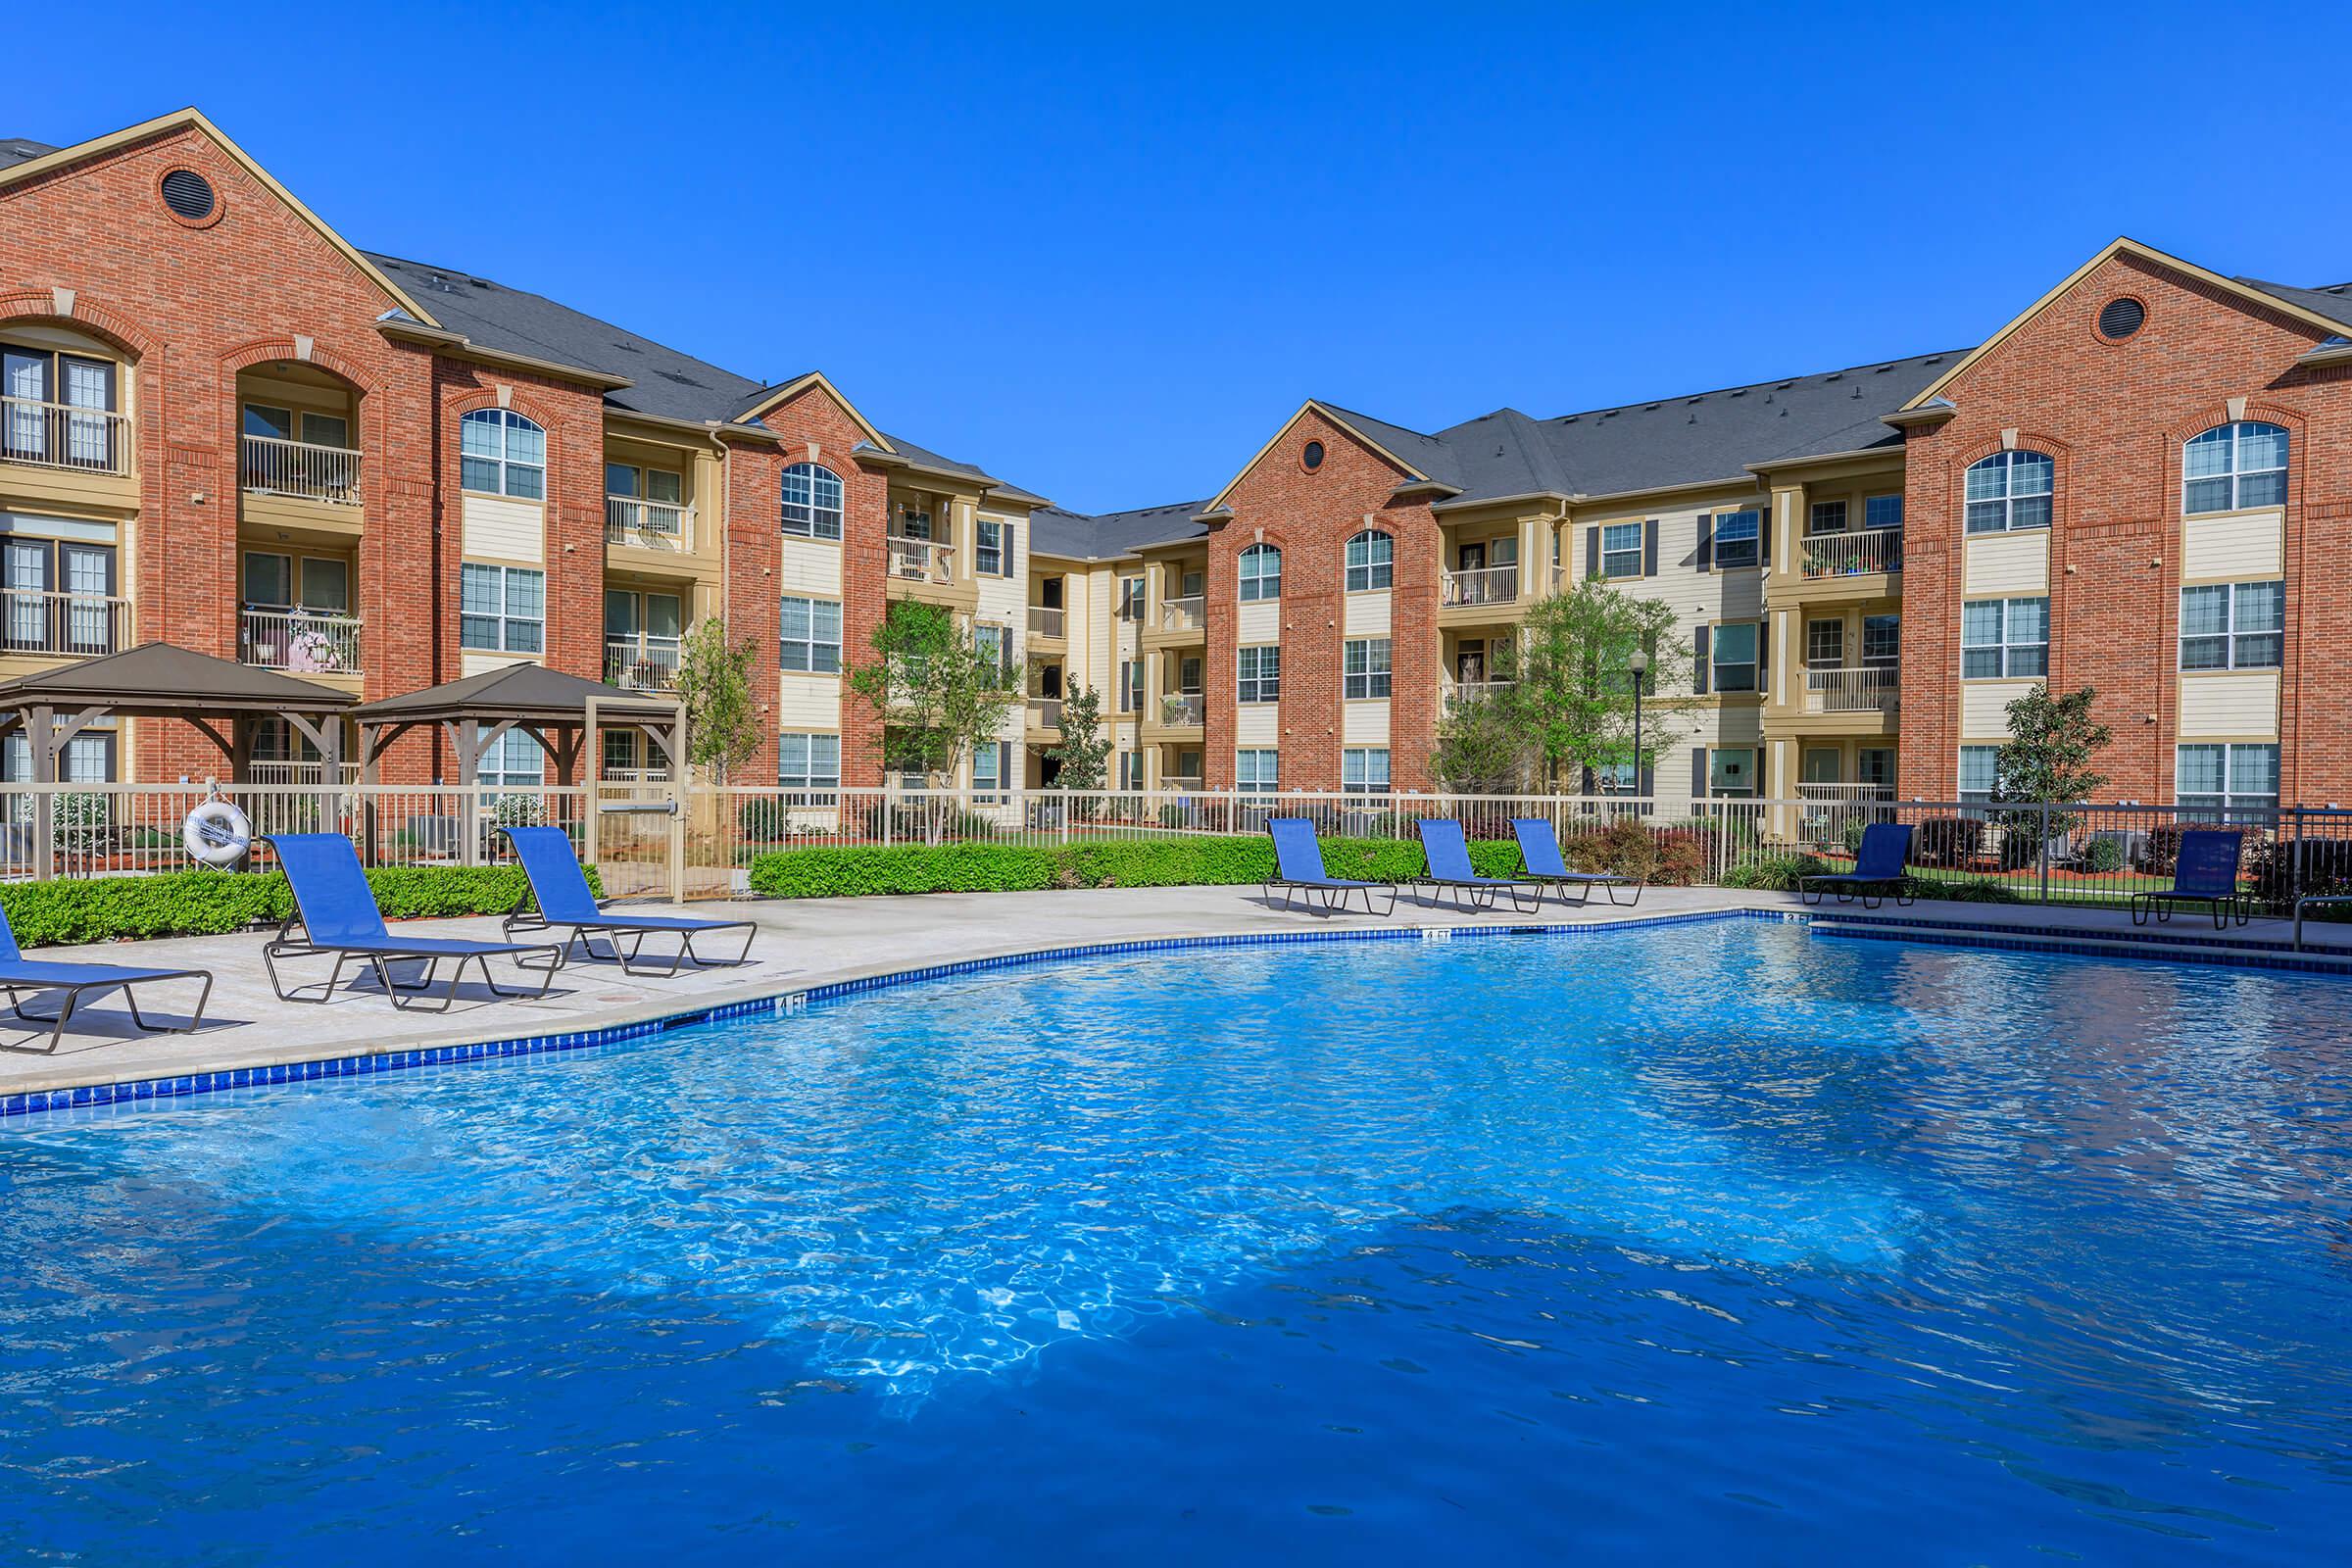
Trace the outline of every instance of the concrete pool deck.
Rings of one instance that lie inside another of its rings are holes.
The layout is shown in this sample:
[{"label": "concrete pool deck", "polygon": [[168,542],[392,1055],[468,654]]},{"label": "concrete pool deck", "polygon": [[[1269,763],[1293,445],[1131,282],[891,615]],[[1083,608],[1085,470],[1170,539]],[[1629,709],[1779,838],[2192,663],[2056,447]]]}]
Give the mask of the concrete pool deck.
[{"label": "concrete pool deck", "polygon": [[[39,950],[37,957],[163,968],[210,968],[217,978],[204,1028],[196,1034],[138,1035],[115,993],[79,1013],[54,1055],[45,1051],[49,1030],[0,1014],[0,1095],[103,1085],[612,1027],[933,965],[1064,948],[1167,938],[1354,928],[1584,924],[1739,909],[1797,911],[1794,896],[1704,888],[1646,890],[1638,908],[1544,905],[1540,913],[1471,913],[1400,900],[1393,919],[1268,908],[1256,888],[1220,887],[942,895],[701,905],[685,912],[758,922],[750,964],[662,978],[628,978],[611,963],[573,964],[559,972],[546,999],[496,1000],[470,981],[448,1013],[397,1012],[369,980],[347,986],[325,1004],[281,1002],[261,965],[261,933]],[[2119,910],[1937,903],[1870,911],[1827,906],[1807,912],[1864,917],[1888,931],[1921,923],[2087,940],[2131,930]],[[147,989],[142,1006],[155,1021],[184,1023],[195,985],[168,981]],[[412,922],[399,929],[416,934],[496,938],[495,919]],[[2284,946],[2287,921],[2261,920],[2230,932],[2230,942]],[[2352,925],[2316,930],[2321,952],[2352,956]],[[2188,941],[2212,937],[2210,922],[2180,914],[2168,934]],[[324,979],[329,962],[314,958],[289,965],[294,980]],[[502,986],[519,978],[502,964]]]}]

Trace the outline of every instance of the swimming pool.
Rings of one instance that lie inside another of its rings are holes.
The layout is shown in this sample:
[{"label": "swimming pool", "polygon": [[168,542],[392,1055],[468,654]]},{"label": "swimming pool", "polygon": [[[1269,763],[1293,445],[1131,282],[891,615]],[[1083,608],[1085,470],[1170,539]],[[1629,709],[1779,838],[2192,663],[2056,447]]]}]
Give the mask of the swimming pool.
[{"label": "swimming pool", "polygon": [[2327,978],[1809,939],[1798,926],[1730,921],[1639,931],[1153,954],[946,980],[587,1053],[24,1119],[0,1130],[0,1554],[106,1561],[767,1560],[1394,1560],[1441,1549],[1494,1557],[2012,1560],[2039,1547],[2105,1560],[2301,1561],[2335,1548],[2352,1491],[2351,989]]}]

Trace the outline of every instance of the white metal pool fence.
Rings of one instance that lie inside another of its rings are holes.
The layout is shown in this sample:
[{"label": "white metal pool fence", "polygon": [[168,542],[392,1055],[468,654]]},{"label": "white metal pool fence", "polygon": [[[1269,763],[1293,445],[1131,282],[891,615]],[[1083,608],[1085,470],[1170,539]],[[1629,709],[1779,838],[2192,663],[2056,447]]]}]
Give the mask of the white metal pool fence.
[{"label": "white metal pool fence", "polygon": [[[2298,894],[2352,888],[2352,810],[2212,803],[2179,806],[1900,801],[1844,786],[1811,789],[1801,798],[1667,803],[1636,796],[1476,796],[1417,793],[849,789],[684,786],[643,776],[579,788],[512,782],[475,787],[304,783],[218,786],[249,818],[255,839],[286,831],[343,832],[373,866],[486,865],[510,858],[500,826],[548,823],[567,830],[615,896],[725,897],[744,894],[756,856],[808,849],[960,845],[1057,847],[1261,835],[1270,816],[1307,815],[1326,837],[1414,842],[1419,818],[1457,818],[1473,840],[1509,840],[1514,816],[1550,820],[1571,866],[1647,875],[1653,883],[1776,886],[1800,869],[1848,869],[1869,823],[1912,824],[1908,870],[1931,895],[2033,903],[2112,904],[2170,885],[2183,830],[2224,825],[2243,831],[2240,884],[2257,906],[2282,911]],[[155,874],[198,866],[182,831],[190,811],[215,794],[207,785],[0,784],[0,877],[38,880]],[[270,851],[258,841],[234,865],[267,869]]]}]

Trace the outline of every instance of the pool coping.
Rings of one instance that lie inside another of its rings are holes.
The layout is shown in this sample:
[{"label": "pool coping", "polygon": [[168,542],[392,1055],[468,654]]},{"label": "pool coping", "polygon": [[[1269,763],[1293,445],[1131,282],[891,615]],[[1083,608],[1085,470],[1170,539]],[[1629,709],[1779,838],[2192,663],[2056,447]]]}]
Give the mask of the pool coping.
[{"label": "pool coping", "polygon": [[602,1023],[569,1031],[519,1030],[479,1039],[461,1038],[333,1052],[287,1061],[37,1088],[0,1094],[0,1121],[66,1110],[147,1104],[240,1089],[290,1085],[462,1063],[537,1056],[608,1046],[695,1025],[763,1015],[781,1018],[805,1011],[810,1004],[961,975],[1141,953],[1373,941],[1443,943],[1488,937],[1556,936],[1729,920],[1804,923],[1807,915],[1793,909],[1729,908],[1640,914],[1573,922],[1513,921],[1490,924],[1363,926],[1130,938],[1101,943],[1023,948],[914,967],[884,964],[812,985],[781,986],[707,1004],[683,1005],[667,998],[617,1010]]}]

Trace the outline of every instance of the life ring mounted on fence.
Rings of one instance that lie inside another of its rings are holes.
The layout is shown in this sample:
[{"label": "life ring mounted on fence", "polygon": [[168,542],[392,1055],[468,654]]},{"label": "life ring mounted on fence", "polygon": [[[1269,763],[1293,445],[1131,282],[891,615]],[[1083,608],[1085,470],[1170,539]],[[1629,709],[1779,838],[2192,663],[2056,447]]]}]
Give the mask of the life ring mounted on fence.
[{"label": "life ring mounted on fence", "polygon": [[203,802],[190,810],[183,823],[182,844],[191,858],[209,866],[225,867],[245,858],[252,841],[251,823],[244,812],[232,803],[217,799]]}]

